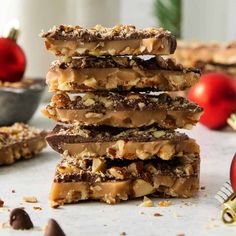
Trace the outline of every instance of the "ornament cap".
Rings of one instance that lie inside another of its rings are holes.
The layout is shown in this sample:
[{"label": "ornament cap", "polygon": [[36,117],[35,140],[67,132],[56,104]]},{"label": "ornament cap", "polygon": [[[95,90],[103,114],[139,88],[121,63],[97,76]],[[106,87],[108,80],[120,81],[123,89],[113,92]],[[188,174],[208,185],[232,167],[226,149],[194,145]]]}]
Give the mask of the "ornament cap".
[{"label": "ornament cap", "polygon": [[8,36],[7,34],[7,38],[11,39],[15,41],[17,41],[19,34],[19,30],[15,28],[11,28],[9,31]]},{"label": "ornament cap", "polygon": [[233,193],[227,200],[223,205],[222,217],[222,221],[227,224],[232,224],[230,223],[236,222],[236,193]]},{"label": "ornament cap", "polygon": [[15,41],[17,41],[19,34],[20,31],[19,30],[20,26],[19,28],[19,21],[16,19],[15,19],[11,21],[6,25],[4,35],[5,38],[7,38],[11,39]]}]

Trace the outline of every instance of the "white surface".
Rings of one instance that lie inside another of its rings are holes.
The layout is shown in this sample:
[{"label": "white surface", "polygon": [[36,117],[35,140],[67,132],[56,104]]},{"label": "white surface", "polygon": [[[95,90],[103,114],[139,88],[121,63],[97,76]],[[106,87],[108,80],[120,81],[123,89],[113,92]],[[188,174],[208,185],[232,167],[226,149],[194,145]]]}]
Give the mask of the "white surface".
[{"label": "white surface", "polygon": [[[228,178],[229,168],[233,154],[236,150],[236,132],[228,132],[210,131],[199,125],[192,131],[188,132],[191,137],[195,137],[200,144],[202,149],[201,176],[201,186],[205,186],[206,190],[201,190],[196,198],[184,200],[178,199],[172,200],[172,205],[168,207],[163,207],[143,208],[138,206],[142,199],[131,201],[112,206],[97,202],[86,202],[74,205],[70,205],[64,206],[59,209],[50,209],[48,202],[48,196],[53,175],[56,164],[59,160],[59,155],[48,148],[37,158],[27,161],[19,162],[11,166],[0,168],[0,196],[5,202],[7,208],[0,209],[0,223],[7,222],[9,215],[7,209],[11,209],[15,207],[24,206],[29,214],[36,228],[29,231],[15,231],[9,228],[0,229],[0,236],[39,235],[43,235],[42,229],[50,217],[55,218],[60,224],[68,236],[93,235],[100,235],[119,236],[121,232],[126,232],[127,236],[176,235],[182,233],[193,236],[208,235],[220,236],[224,235],[230,236],[236,235],[236,225],[230,226],[224,225],[220,220],[220,209],[218,203],[214,200],[214,195]],[[30,124],[43,128],[53,127],[51,123],[38,112]],[[28,195],[32,195],[38,197],[39,203],[35,204],[23,203],[22,197]],[[36,211],[31,208],[39,205],[42,207],[42,211]],[[154,217],[153,214],[158,212],[164,215],[160,217]],[[160,199],[154,199],[156,205]],[[12,194],[12,190],[17,191]]]}]

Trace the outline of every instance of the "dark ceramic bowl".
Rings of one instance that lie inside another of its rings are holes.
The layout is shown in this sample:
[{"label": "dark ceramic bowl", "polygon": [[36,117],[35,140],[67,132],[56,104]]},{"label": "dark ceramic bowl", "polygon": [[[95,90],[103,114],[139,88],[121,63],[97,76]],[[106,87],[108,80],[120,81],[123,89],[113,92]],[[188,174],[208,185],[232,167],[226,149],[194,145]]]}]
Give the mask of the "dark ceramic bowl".
[{"label": "dark ceramic bowl", "polygon": [[0,126],[11,125],[16,122],[22,122],[27,123],[31,118],[35,112],[38,107],[43,93],[45,88],[45,79],[35,79],[31,85],[22,88],[4,87],[0,87]]}]

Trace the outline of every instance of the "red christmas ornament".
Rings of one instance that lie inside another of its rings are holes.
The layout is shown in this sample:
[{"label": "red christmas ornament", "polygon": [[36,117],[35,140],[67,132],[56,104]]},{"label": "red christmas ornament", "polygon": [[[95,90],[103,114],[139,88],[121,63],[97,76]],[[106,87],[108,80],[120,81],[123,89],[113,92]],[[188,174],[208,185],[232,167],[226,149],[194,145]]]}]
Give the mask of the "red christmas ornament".
[{"label": "red christmas ornament", "polygon": [[201,123],[209,128],[214,129],[218,129],[224,127],[228,118],[232,112],[236,111],[236,83],[229,75],[222,73],[209,73],[203,75],[198,83],[189,90],[188,97],[190,100],[195,102],[204,108],[204,112],[200,119]]},{"label": "red christmas ornament", "polygon": [[24,53],[20,46],[16,43],[17,38],[18,34],[18,30],[15,28],[11,28],[9,32],[7,37],[0,37],[0,80],[4,82],[6,81],[10,82],[14,82],[19,81],[23,78],[23,75],[25,71],[26,65],[26,58]]},{"label": "red christmas ornament", "polygon": [[236,191],[236,152],[235,154],[231,164],[230,173],[230,179],[232,187],[235,193]]}]

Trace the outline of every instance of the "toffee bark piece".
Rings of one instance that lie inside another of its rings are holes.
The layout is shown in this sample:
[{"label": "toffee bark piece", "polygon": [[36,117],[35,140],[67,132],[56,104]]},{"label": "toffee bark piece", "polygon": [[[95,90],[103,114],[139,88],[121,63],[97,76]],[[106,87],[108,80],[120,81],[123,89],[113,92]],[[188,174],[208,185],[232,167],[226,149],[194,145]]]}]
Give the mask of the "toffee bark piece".
[{"label": "toffee bark piece", "polygon": [[70,154],[78,158],[91,158],[99,156],[103,156],[107,158],[114,159],[118,158],[132,160],[136,159],[145,160],[152,158],[155,156],[164,160],[169,160],[176,155],[199,154],[199,148],[194,139],[189,138],[187,135],[170,130],[161,130],[155,127],[134,129],[122,129],[110,127],[82,127],[74,126],[70,127],[56,126],[51,134],[46,137],[47,141],[52,148],[61,154],[66,151]]},{"label": "toffee bark piece", "polygon": [[88,29],[83,28],[79,26],[60,25],[51,29],[48,32],[41,35],[45,40],[45,45],[48,50],[59,56],[73,57],[78,56],[85,56],[89,55],[91,56],[110,55],[114,56],[119,55],[147,55],[170,54],[174,52],[176,48],[176,39],[170,32],[160,28],[152,28],[136,29],[136,27],[131,25],[117,25],[112,28],[106,28],[100,25],[96,25],[95,27]]},{"label": "toffee bark piece", "polygon": [[57,121],[67,123],[75,123],[81,125],[105,125],[117,127],[133,128],[152,125],[153,124],[157,125],[161,128],[166,129],[185,128],[190,129],[198,122],[203,110],[203,109],[196,104],[189,101],[181,97],[172,98],[167,94],[152,95],[129,93],[131,94],[99,93],[88,93],[84,96],[77,96],[70,98],[67,94],[57,94],[53,96],[50,104],[42,111],[46,116]]},{"label": "toffee bark piece", "polygon": [[[166,197],[181,197],[185,198],[193,196],[199,190],[199,166],[200,160],[198,156],[192,156],[187,157],[176,157],[177,159],[169,161],[156,160],[139,162],[125,162],[121,161],[119,166],[113,160],[112,164],[107,164],[107,168],[102,172],[98,171],[94,173],[91,170],[91,165],[87,164],[86,170],[82,170],[78,165],[78,160],[72,158],[71,163],[68,158],[63,160],[57,169],[51,192],[50,199],[52,206],[56,203],[57,204],[74,203],[83,200],[93,199],[103,201],[109,204],[115,204],[122,200],[127,200],[131,198],[141,197],[150,194],[154,194]],[[127,165],[121,167],[120,165]],[[178,164],[175,163],[176,160]]]},{"label": "toffee bark piece", "polygon": [[183,68],[180,64],[176,64],[172,59],[164,59],[161,57],[154,57],[146,60],[136,57],[128,58],[130,57],[84,57],[82,58],[74,59],[68,63],[57,61],[53,62],[47,75],[47,83],[49,87],[49,91],[64,91],[77,92],[100,91],[162,91],[177,91],[189,88],[199,81],[200,73],[198,70],[189,68]]},{"label": "toffee bark piece", "polygon": [[0,127],[0,165],[7,164],[11,164],[20,159],[28,159],[32,157],[41,151],[46,145],[45,137],[47,134],[47,132],[38,129],[27,125],[22,123],[15,123],[13,126]]},{"label": "toffee bark piece", "polygon": [[201,64],[202,69],[206,69],[202,66],[204,65],[208,66],[219,65],[218,69],[220,69],[220,65],[222,65],[222,71],[225,66],[236,65],[236,56],[235,58],[236,50],[236,41],[226,43],[212,42],[207,42],[195,41],[189,42],[179,41],[178,46],[173,57],[180,63],[187,67],[197,67]]},{"label": "toffee bark piece", "polygon": [[217,63],[210,61],[209,62],[197,61],[195,66],[198,68],[200,68],[203,73],[216,72],[221,72],[229,74],[233,76],[236,76],[236,63],[232,64],[225,64]]}]

